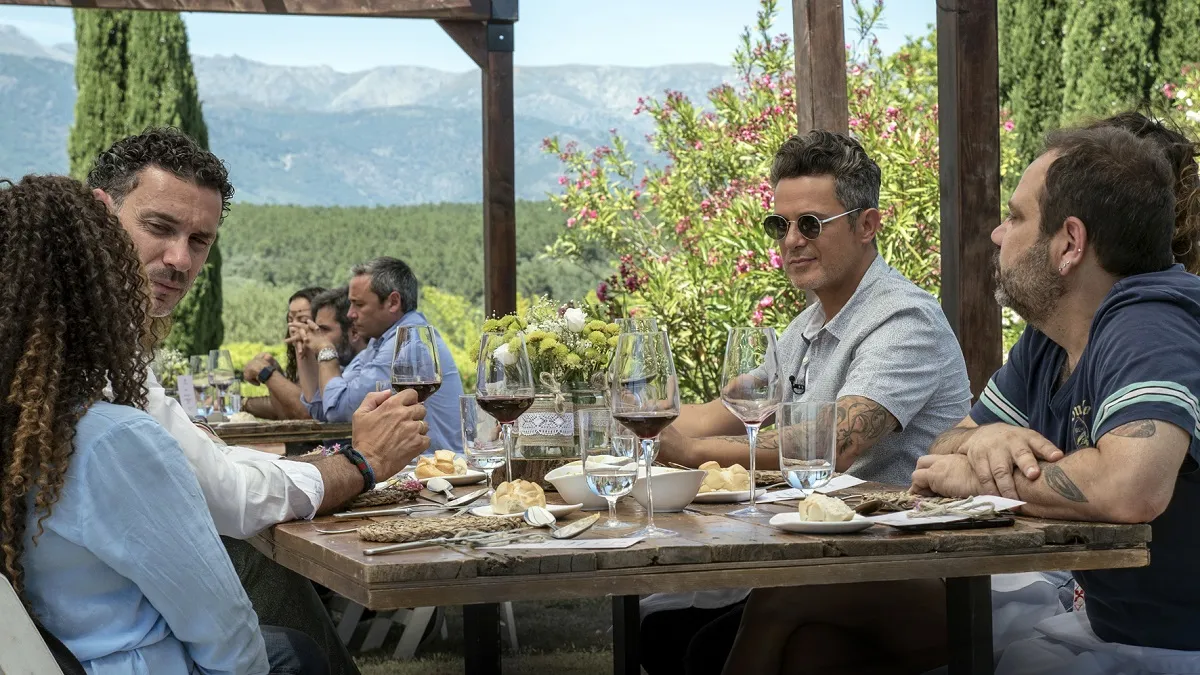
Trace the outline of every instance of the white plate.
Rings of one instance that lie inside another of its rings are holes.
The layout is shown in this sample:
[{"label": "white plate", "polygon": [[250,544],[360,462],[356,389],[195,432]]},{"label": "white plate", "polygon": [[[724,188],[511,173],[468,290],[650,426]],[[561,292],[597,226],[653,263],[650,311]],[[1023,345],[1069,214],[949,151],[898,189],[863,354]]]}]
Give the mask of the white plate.
[{"label": "white plate", "polygon": [[[504,514],[498,514],[494,513],[490,504],[469,509],[469,513],[473,515],[487,517],[522,517],[524,513]],[[561,517],[582,509],[583,504],[571,504],[569,505],[547,505],[546,509],[555,516]]]},{"label": "white plate", "polygon": [[[487,477],[484,472],[468,469],[466,474],[449,476],[440,476],[445,479],[453,486],[473,485],[482,481]],[[419,481],[425,486],[431,478],[420,478]]]},{"label": "white plate", "polygon": [[818,522],[801,520],[798,512],[790,512],[777,514],[770,519],[769,524],[779,529],[789,532],[819,534],[833,534],[857,532],[868,528],[876,523],[856,513],[851,521],[831,522]]},{"label": "white plate", "polygon": [[[692,501],[694,503],[710,504],[715,503],[733,503],[747,501],[750,499],[750,491],[732,491],[721,490],[696,494]],[[756,497],[763,497],[767,492],[766,488],[758,488]]]}]

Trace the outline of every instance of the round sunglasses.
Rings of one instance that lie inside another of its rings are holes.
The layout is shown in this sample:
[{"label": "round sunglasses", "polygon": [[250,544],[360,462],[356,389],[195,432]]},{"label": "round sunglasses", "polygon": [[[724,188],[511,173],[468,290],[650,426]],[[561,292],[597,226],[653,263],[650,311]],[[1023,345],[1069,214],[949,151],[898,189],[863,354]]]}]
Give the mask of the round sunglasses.
[{"label": "round sunglasses", "polygon": [[824,219],[812,214],[805,214],[800,216],[794,221],[787,220],[784,216],[777,214],[769,214],[761,221],[766,234],[776,240],[781,240],[785,238],[792,223],[795,222],[799,233],[808,240],[814,240],[819,237],[823,229],[823,225],[843,216],[862,210],[861,208],[856,208]]}]

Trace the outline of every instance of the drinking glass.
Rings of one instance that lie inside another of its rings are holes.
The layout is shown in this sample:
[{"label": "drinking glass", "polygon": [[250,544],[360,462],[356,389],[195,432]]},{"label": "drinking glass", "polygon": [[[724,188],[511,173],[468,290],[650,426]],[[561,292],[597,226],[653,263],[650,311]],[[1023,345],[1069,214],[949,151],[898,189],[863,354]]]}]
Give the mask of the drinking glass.
[{"label": "drinking glass", "polygon": [[398,328],[392,362],[391,377],[391,386],[394,393],[398,393],[406,389],[412,389],[417,393],[419,402],[423,403],[440,388],[442,381],[442,370],[434,337],[434,329],[429,326],[404,326]]},{"label": "drinking glass", "polygon": [[215,349],[210,351],[208,356],[210,381],[216,388],[218,393],[217,399],[213,406],[214,410],[218,409],[223,413],[228,414],[229,409],[225,399],[229,388],[234,382],[236,373],[229,350]]},{"label": "drinking glass", "polygon": [[629,528],[631,524],[621,521],[616,514],[616,502],[632,490],[638,474],[637,444],[633,435],[611,417],[607,409],[586,409],[575,412],[575,422],[579,437],[581,463],[585,478],[590,490],[607,501],[609,518],[605,524],[595,526],[599,529],[608,530]]},{"label": "drinking glass", "polygon": [[480,408],[501,423],[503,430],[505,454],[506,481],[511,482],[512,478],[511,462],[513,447],[512,425],[533,403],[535,391],[531,365],[523,336],[519,335],[513,338],[506,338],[503,333],[489,332],[482,336],[477,372],[476,399]]},{"label": "drinking glass", "polygon": [[778,430],[780,468],[788,484],[802,492],[822,487],[831,480],[836,466],[836,402],[812,402],[789,402],[780,404],[776,418]]},{"label": "drinking glass", "polygon": [[[614,319],[619,328],[619,333],[640,332],[655,332],[659,330],[657,319],[651,315],[644,317],[629,317]],[[610,358],[606,374],[604,393],[605,402],[607,406],[611,407],[611,386],[616,366],[616,358]],[[655,443],[655,454],[657,454],[657,443]]]},{"label": "drinking glass", "polygon": [[489,489],[488,498],[494,493],[492,476],[495,469],[506,463],[506,454],[501,425],[481,408],[475,395],[461,395],[459,399],[462,425],[462,435],[464,452],[469,467],[485,472]]},{"label": "drinking glass", "polygon": [[613,358],[616,362],[611,387],[611,408],[613,418],[639,438],[646,471],[647,503],[647,526],[633,535],[649,538],[676,536],[675,532],[655,527],[654,520],[652,481],[652,450],[654,441],[664,429],[674,422],[680,412],[680,396],[677,376],[666,331],[628,332],[619,335]]},{"label": "drinking glass", "polygon": [[721,399],[726,408],[742,421],[746,427],[749,444],[750,505],[746,508],[731,512],[730,515],[749,516],[771,515],[756,507],[756,442],[760,426],[774,415],[782,399],[774,329],[767,327],[729,328],[721,381]]},{"label": "drinking glass", "polygon": [[193,387],[198,408],[196,414],[206,416],[213,411],[207,399],[211,384],[209,356],[201,355],[190,356],[190,372],[193,378]]}]

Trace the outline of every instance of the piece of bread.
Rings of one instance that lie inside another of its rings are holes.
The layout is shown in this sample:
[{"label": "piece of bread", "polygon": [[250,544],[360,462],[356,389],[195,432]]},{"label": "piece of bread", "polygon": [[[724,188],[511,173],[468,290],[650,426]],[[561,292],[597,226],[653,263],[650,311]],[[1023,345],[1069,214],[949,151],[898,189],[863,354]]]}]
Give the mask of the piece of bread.
[{"label": "piece of bread", "polygon": [[451,450],[437,450],[432,457],[427,455],[419,457],[414,473],[418,479],[462,475],[467,474],[467,466],[465,458],[459,457]]},{"label": "piece of bread", "polygon": [[748,491],[750,482],[748,471],[739,464],[735,464],[727,468],[721,468],[716,461],[709,461],[702,464],[697,468],[708,472],[699,489],[700,493],[720,491]]},{"label": "piece of bread", "polygon": [[491,501],[492,509],[495,514],[504,515],[523,512],[533,506],[546,507],[546,501],[541,485],[520,479],[509,482],[502,482],[496,489]]},{"label": "piece of bread", "polygon": [[854,516],[854,511],[839,499],[815,493],[810,495],[804,500],[800,502],[798,507],[801,520],[813,522],[844,522],[852,520]]}]

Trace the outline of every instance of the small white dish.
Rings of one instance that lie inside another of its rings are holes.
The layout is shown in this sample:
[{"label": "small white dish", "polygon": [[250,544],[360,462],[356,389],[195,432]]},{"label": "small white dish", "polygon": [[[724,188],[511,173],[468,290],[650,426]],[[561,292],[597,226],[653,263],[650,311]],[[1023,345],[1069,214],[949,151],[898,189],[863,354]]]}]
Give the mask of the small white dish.
[{"label": "small white dish", "polygon": [[[741,491],[735,491],[720,490],[702,493],[698,493],[692,501],[695,503],[710,504],[721,503],[727,503],[748,502],[751,494],[749,490]],[[766,488],[758,488],[756,497],[760,498],[766,494]]]},{"label": "small white dish", "polygon": [[[519,518],[523,517],[523,512],[519,512],[510,514],[498,514],[494,513],[492,506],[490,504],[471,508],[467,511],[473,515],[487,517],[511,517]],[[562,505],[556,504],[546,505],[546,509],[557,518],[572,513],[581,509],[583,504],[570,504]]]},{"label": "small white dish", "polygon": [[[707,472],[700,470],[683,470],[666,467],[654,466],[653,474],[654,512],[659,513],[681,512],[692,502]],[[631,492],[632,496],[644,509],[647,505],[647,496],[645,470],[642,468]]]},{"label": "small white dish", "polygon": [[[448,481],[451,485],[456,487],[460,486],[471,485],[481,482],[487,477],[484,472],[468,469],[466,474],[460,475],[440,476]],[[425,486],[431,478],[419,478],[419,481]]]},{"label": "small white dish", "polygon": [[836,522],[818,522],[801,520],[799,512],[793,511],[774,515],[769,521],[769,525],[787,532],[817,534],[838,534],[858,532],[871,527],[876,523],[856,513],[852,520]]}]

